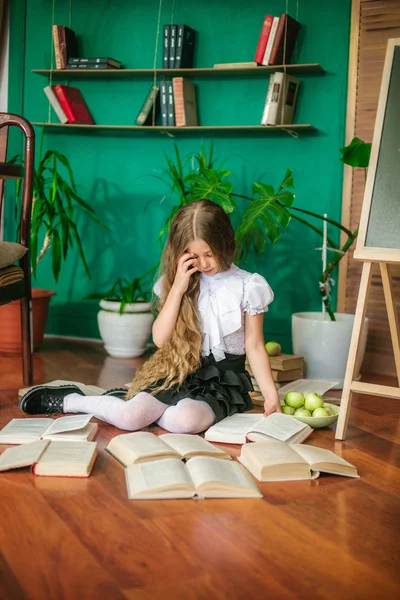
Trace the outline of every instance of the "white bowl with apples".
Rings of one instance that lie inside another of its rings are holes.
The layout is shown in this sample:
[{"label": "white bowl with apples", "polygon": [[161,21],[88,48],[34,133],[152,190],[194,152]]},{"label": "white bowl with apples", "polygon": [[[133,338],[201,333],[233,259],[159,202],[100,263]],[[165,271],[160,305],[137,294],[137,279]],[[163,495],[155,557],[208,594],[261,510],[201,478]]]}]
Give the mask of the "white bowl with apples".
[{"label": "white bowl with apples", "polygon": [[290,415],[314,428],[321,428],[329,426],[337,421],[339,413],[339,406],[325,402],[322,396],[315,392],[310,392],[305,396],[300,392],[291,391],[287,393],[281,406],[283,413]]}]

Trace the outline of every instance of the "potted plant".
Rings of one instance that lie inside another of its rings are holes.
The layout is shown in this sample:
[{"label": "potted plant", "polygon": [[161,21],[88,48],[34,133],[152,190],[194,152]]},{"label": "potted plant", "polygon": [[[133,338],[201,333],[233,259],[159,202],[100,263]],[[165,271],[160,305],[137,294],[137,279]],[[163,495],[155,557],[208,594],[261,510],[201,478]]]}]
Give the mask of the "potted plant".
[{"label": "potted plant", "polygon": [[[232,186],[227,179],[232,173],[226,169],[216,169],[211,145],[209,156],[203,150],[198,154],[191,155],[187,162],[189,172],[185,173],[184,164],[175,146],[176,164],[167,158],[168,166],[167,175],[170,181],[170,193],[178,197],[178,204],[173,208],[172,215],[184,204],[202,197],[218,201],[227,212],[232,212],[235,208],[235,198],[242,198],[249,201],[249,205],[240,215],[240,223],[236,231],[237,251],[238,261],[246,256],[253,246],[257,255],[263,253],[266,248],[268,239],[274,245],[293,219],[311,229],[323,239],[324,234],[323,229],[310,222],[310,218],[333,225],[348,237],[342,247],[328,236],[329,247],[334,253],[334,257],[323,272],[316,287],[319,292],[329,319],[323,319],[322,313],[299,313],[293,316],[293,336],[294,352],[305,357],[308,378],[331,378],[343,382],[349,347],[354,315],[334,313],[331,305],[330,288],[333,282],[332,275],[339,262],[352,245],[358,234],[358,227],[353,233],[340,223],[319,214],[294,206],[295,197],[292,191],[294,187],[292,172],[289,168],[284,178],[276,190],[270,185],[260,182],[255,182],[252,187],[252,194],[248,196],[234,193]],[[350,144],[341,150],[343,155],[341,161],[351,166],[367,168],[371,146],[354,137]],[[364,351],[367,335],[367,319],[364,330]],[[171,216],[167,220],[160,235],[167,230]],[[359,362],[360,367],[364,353],[360,351]],[[336,349],[332,346],[336,339],[337,344]]]},{"label": "potted plant", "polygon": [[[103,225],[96,219],[94,209],[78,195],[71,166],[66,156],[54,150],[48,150],[42,158],[40,153],[38,165],[34,171],[33,190],[33,201],[31,221],[30,250],[33,277],[35,277],[38,264],[47,253],[51,253],[53,274],[56,282],[59,278],[62,266],[66,259],[70,248],[75,244],[88,278],[90,274],[76,222],[78,212],[83,213],[96,223]],[[19,300],[0,307],[0,352],[21,352],[21,334]],[[51,290],[32,288],[33,343],[35,351],[43,340],[50,298],[56,293]],[[15,215],[19,214],[19,206],[21,182],[17,180],[15,198],[16,202]],[[12,161],[19,160],[16,156]]]},{"label": "potted plant", "polygon": [[104,342],[106,351],[113,357],[133,358],[143,355],[151,333],[152,324],[154,319],[152,312],[151,291],[152,277],[155,271],[155,267],[142,275],[132,280],[124,278],[118,278],[111,289],[103,293],[90,294],[86,299],[100,299],[100,305],[101,309],[98,314],[98,324],[101,337]]}]

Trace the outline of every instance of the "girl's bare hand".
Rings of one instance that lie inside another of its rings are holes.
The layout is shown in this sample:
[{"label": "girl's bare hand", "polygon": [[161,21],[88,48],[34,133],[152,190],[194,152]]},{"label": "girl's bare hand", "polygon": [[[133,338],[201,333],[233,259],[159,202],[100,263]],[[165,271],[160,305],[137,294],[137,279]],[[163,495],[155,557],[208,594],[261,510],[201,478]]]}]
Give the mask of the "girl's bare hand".
[{"label": "girl's bare hand", "polygon": [[194,254],[186,252],[178,260],[178,264],[174,282],[172,288],[177,292],[183,295],[187,291],[189,284],[190,278],[192,274],[198,271],[198,268],[192,265],[197,260],[193,258]]},{"label": "girl's bare hand", "polygon": [[275,412],[282,412],[281,407],[279,402],[280,401],[271,403],[271,402],[267,400],[267,401],[264,402],[264,417],[266,417]]}]

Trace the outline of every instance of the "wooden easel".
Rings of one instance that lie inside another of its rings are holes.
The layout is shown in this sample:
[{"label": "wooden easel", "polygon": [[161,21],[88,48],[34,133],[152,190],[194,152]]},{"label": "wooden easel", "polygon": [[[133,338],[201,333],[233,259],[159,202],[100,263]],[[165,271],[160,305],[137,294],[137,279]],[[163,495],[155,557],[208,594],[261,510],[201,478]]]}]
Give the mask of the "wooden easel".
[{"label": "wooden easel", "polygon": [[[354,258],[364,261],[351,340],[336,433],[336,439],[345,439],[353,392],[400,399],[400,342],[399,323],[396,310],[389,264],[400,264],[400,218],[398,148],[398,141],[400,133],[400,117],[397,110],[400,105],[400,39],[393,39],[388,41],[370,159],[370,163],[363,202],[358,240]],[[392,344],[399,388],[355,381],[356,361],[360,344],[367,304],[367,299],[371,281],[372,265],[379,263]]]}]

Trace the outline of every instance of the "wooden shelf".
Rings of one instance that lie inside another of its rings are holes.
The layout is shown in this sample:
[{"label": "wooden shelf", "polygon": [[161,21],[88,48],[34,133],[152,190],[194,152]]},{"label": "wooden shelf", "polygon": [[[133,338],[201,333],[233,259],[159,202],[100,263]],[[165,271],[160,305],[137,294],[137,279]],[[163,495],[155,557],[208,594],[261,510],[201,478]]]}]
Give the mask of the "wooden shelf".
[{"label": "wooden shelf", "polygon": [[[57,70],[37,69],[31,71],[33,73],[54,78],[64,79],[69,78],[102,77],[154,77],[154,73],[160,76],[182,76],[195,78],[200,77],[241,76],[247,77],[268,75],[272,72],[285,70],[285,65],[275,65],[277,66],[236,68],[202,68],[180,69],[108,69],[104,70],[96,69],[70,69]],[[294,74],[299,73],[325,73],[324,69],[318,63],[311,63],[309,64],[294,64],[286,65],[286,72]]]},{"label": "wooden shelf", "polygon": [[164,133],[162,132],[175,133],[206,132],[206,131],[225,132],[233,131],[236,132],[250,132],[262,134],[267,134],[278,131],[294,132],[299,131],[316,131],[316,128],[310,124],[294,124],[267,126],[200,126],[178,127],[150,126],[146,126],[104,125],[68,124],[41,122],[32,122],[32,125],[38,126],[42,126],[56,130],[69,131],[90,130],[119,131],[133,132],[137,133],[141,132]]},{"label": "wooden shelf", "polygon": [[23,166],[17,164],[0,162],[0,179],[23,179],[25,175],[25,170]]}]

